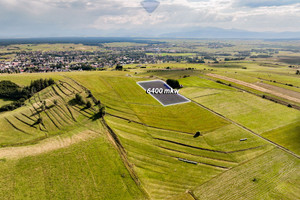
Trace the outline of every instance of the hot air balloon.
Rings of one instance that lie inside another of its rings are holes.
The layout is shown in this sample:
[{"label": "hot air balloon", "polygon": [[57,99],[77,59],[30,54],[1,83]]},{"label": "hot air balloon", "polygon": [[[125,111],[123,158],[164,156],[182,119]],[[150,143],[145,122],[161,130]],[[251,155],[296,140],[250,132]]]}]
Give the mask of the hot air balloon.
[{"label": "hot air balloon", "polygon": [[141,4],[146,11],[150,14],[155,11],[160,4],[160,2],[155,0],[145,0],[141,2]]}]

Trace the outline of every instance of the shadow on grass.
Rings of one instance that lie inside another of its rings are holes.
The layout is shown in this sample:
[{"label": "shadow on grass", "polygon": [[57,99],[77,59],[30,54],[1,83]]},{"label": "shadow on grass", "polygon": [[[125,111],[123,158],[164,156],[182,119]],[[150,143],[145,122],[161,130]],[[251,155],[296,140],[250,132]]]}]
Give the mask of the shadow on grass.
[{"label": "shadow on grass", "polygon": [[103,116],[100,112],[95,114],[91,117],[89,118],[93,121],[95,121],[103,117]]}]

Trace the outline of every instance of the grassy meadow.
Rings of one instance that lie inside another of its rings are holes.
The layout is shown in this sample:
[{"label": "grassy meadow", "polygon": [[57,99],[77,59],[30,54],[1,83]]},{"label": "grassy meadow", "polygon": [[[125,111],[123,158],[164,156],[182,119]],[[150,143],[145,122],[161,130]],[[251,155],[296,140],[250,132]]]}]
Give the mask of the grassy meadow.
[{"label": "grassy meadow", "polygon": [[[146,69],[139,68],[134,65],[125,66],[129,71],[106,71],[0,75],[0,80],[10,80],[22,86],[28,85],[33,80],[41,78],[54,78],[56,84],[43,90],[26,101],[26,105],[13,111],[0,114],[0,159],[0,195],[5,199],[176,199],[193,199],[193,195],[198,199],[284,199],[298,199],[300,192],[297,186],[299,182],[299,159],[279,149],[272,144],[241,127],[241,125],[299,155],[299,110],[287,107],[225,85],[207,79],[206,73],[215,73],[252,83],[256,83],[259,77],[265,78],[270,73],[273,79],[284,82],[289,81],[295,85],[299,83],[294,76],[283,70],[284,66],[269,67],[243,62],[234,64],[248,67],[247,69],[194,64],[174,64],[170,63],[147,65]],[[180,93],[193,101],[188,103],[164,107],[135,83],[142,80],[168,79],[176,77],[183,86]],[[75,94],[79,92],[85,101],[92,101],[85,87],[106,107],[106,114],[102,120],[93,118],[98,108],[93,102],[91,108],[87,108],[83,105],[72,104]],[[175,69],[194,68],[196,70],[185,70],[155,71],[169,66]],[[43,124],[34,124],[39,117],[43,118]],[[132,173],[138,177],[140,185],[134,181]],[[48,109],[42,110],[41,105],[45,101]],[[118,47],[122,44],[111,44],[110,48]],[[196,131],[200,131],[200,136],[195,136]]]}]

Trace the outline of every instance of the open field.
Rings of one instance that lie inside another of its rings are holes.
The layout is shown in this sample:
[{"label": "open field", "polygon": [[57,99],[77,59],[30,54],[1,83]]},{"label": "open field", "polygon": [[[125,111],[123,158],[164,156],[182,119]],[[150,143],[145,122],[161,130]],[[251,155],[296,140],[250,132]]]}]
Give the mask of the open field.
[{"label": "open field", "polygon": [[[5,112],[0,114],[0,124],[4,127],[0,133],[1,142],[0,143],[1,146],[7,146],[20,145],[37,141],[55,135],[61,134],[61,132],[70,131],[79,127],[87,119],[93,115],[93,108],[89,109],[84,109],[84,106],[78,105],[70,105],[70,101],[75,97],[75,93],[80,93],[84,96],[88,96],[83,89],[76,85],[72,86],[70,82],[63,80],[57,82],[54,86],[51,86],[34,95],[33,97],[26,101],[26,105],[20,108],[10,112]],[[43,101],[45,103],[46,110],[42,110]],[[42,123],[36,123],[39,118],[43,119]],[[58,101],[56,106],[53,101]]]},{"label": "open field", "polygon": [[[209,79],[210,73],[227,80],[235,80],[237,85],[243,83],[286,95],[299,100],[299,77],[294,74],[295,69],[288,68],[286,64],[273,63],[275,57],[267,60],[262,59],[200,64],[176,63],[168,62],[160,64],[142,64],[146,69],[134,64],[124,65],[125,71],[116,71],[110,68],[105,71],[45,73],[1,74],[0,80],[10,80],[22,86],[29,85],[31,81],[41,78],[53,78],[57,83],[36,94],[25,102],[26,105],[13,111],[0,113],[0,196],[4,199],[170,199],[178,200],[217,199],[300,199],[299,171],[300,161],[299,136],[300,111],[290,108],[232,87]],[[170,78],[177,79],[183,86],[179,93],[190,99],[189,103],[167,106],[162,105],[138,85],[140,81],[165,80]],[[209,52],[220,53],[229,49],[231,54],[256,45],[257,41],[242,42],[239,46],[225,46],[215,50],[209,41],[202,41],[195,44],[192,49],[203,50],[209,48]],[[144,48],[147,44],[127,43],[105,43],[104,48]],[[91,47],[84,45],[61,44],[50,48],[58,50],[72,47],[86,51],[98,50],[102,47]],[[80,94],[85,102],[90,101],[92,106],[88,108],[74,102],[75,94]],[[194,56],[198,54],[185,52],[186,53],[163,53],[157,55],[180,56]],[[105,108],[104,118],[98,116],[99,106],[95,104],[98,99]],[[20,48],[44,48],[50,50],[48,45],[26,46],[20,45]],[[186,47],[179,47],[179,42],[174,41],[174,49],[189,49]],[[39,118],[43,118],[42,123],[36,123]],[[284,150],[277,145],[282,146],[289,150]],[[6,101],[0,101],[1,106]],[[238,40],[233,44],[238,45]]]},{"label": "open field", "polygon": [[280,127],[269,131],[262,134],[262,136],[268,138],[273,141],[293,151],[299,155],[300,153],[300,148],[299,144],[300,136],[300,130],[299,119],[296,123],[292,123],[285,126]]},{"label": "open field", "polygon": [[[82,106],[69,104],[69,101],[74,97],[75,93],[79,93],[83,96],[85,100],[88,100],[86,91],[79,85],[75,84],[70,80],[57,75],[56,84],[43,90],[35,95],[26,102],[26,106],[13,111],[0,114],[0,122],[3,128],[0,133],[1,140],[0,157],[0,193],[2,199],[48,199],[85,199],[89,198],[96,199],[146,199],[145,195],[135,183],[127,169],[124,165],[123,160],[118,154],[117,150],[113,148],[107,137],[107,132],[103,126],[97,121],[92,120],[94,108],[86,109]],[[25,86],[29,80],[34,80],[38,77],[37,73],[26,76],[26,81],[21,80],[17,83],[24,83]],[[47,106],[45,111],[40,110],[41,101],[46,101]],[[39,115],[43,118],[42,124],[33,125]],[[16,80],[16,77],[11,77],[11,80]],[[57,99],[57,105],[52,104]]]},{"label": "open field", "polygon": [[226,77],[224,76],[213,74],[206,74],[209,76],[223,80],[225,80],[231,82],[236,83],[240,85],[248,87],[259,91],[271,94],[288,100],[293,101],[297,103],[300,103],[300,99],[299,99],[297,94],[296,97],[294,97],[295,95],[286,94],[288,93],[286,92],[282,92],[282,90],[278,91],[279,90],[274,90],[274,88],[270,89],[265,88],[267,87],[261,86],[260,86],[249,83],[235,79]]},{"label": "open field", "polygon": [[116,150],[112,148],[105,135],[98,134],[92,138],[75,143],[67,147],[62,147],[56,150],[49,152],[45,151],[39,155],[25,157],[17,160],[8,158],[1,162],[0,171],[0,191],[1,199],[94,199],[144,199],[142,194],[131,178]]},{"label": "open field", "polygon": [[0,48],[0,53],[14,52],[25,51],[99,51],[102,49],[100,48],[95,46],[91,46],[79,44],[35,44],[23,44],[19,45],[11,45],[3,47]]},{"label": "open field", "polygon": [[[274,103],[259,97],[254,96],[250,94],[233,90],[230,90],[230,87],[221,85],[222,87],[226,87],[229,89],[222,89],[202,87],[204,84],[217,84],[215,82],[199,78],[197,78],[199,83],[199,87],[196,85],[189,86],[187,81],[187,85],[181,90],[182,94],[203,105],[223,115],[236,122],[237,122],[259,134],[275,129],[282,127],[287,126],[292,123],[299,123],[299,111],[280,105]],[[290,140],[296,145],[297,141]]]},{"label": "open field", "polygon": [[300,184],[299,179],[299,168],[300,164],[299,159],[294,158],[276,149],[268,152],[256,158],[220,175],[198,187],[194,191],[195,196],[200,199],[244,199],[245,197],[248,199],[289,199],[291,200],[300,198],[300,193],[298,185]]},{"label": "open field", "polygon": [[158,56],[194,56],[197,54],[195,53],[147,53],[147,55]]},{"label": "open field", "polygon": [[12,100],[2,99],[0,99],[0,106],[1,106],[14,102]]},{"label": "open field", "polygon": [[[71,76],[84,85],[89,85],[92,92],[99,98],[103,97],[109,88],[114,88],[110,92],[110,99],[102,98],[104,103],[109,105],[105,119],[118,136],[121,142],[128,153],[129,161],[134,164],[134,168],[149,194],[152,199],[159,199],[172,198],[172,196],[176,196],[188,189],[192,189],[196,185],[203,183],[215,176],[239,164],[255,157],[273,148],[273,147],[254,135],[233,125],[226,122],[214,115],[192,103],[166,107],[155,104],[149,104],[148,101],[153,102],[152,97],[148,96],[144,93],[140,94],[122,95],[123,91],[116,89],[123,84],[124,77],[117,82],[113,81],[115,75],[111,73],[105,72],[105,73],[93,74],[93,79],[81,79],[80,76]],[[229,87],[221,86],[213,82],[212,83],[201,79],[201,83],[207,90],[211,84],[213,89],[227,92],[240,93]],[[104,78],[109,84],[100,89],[99,85],[91,84],[96,80],[100,80]],[[197,162],[196,166],[187,163],[183,163],[177,159],[182,158]],[[203,136],[195,139],[192,135],[198,130],[203,133]],[[133,83],[127,86],[132,88],[130,91],[139,86]],[[240,138],[248,138],[247,142],[240,142]],[[182,119],[179,113],[184,110],[185,113]],[[116,99],[123,98],[122,102]],[[190,171],[187,177],[186,170]],[[119,103],[112,104],[115,101]],[[194,177],[203,177],[199,179]],[[132,81],[128,80],[127,84]]]},{"label": "open field", "polygon": [[264,83],[260,82],[262,83],[259,83],[255,84],[259,86],[267,89],[284,95],[288,97],[291,97],[296,99],[300,99],[300,93],[295,91],[289,90],[291,87],[288,89],[287,89],[280,87]]}]

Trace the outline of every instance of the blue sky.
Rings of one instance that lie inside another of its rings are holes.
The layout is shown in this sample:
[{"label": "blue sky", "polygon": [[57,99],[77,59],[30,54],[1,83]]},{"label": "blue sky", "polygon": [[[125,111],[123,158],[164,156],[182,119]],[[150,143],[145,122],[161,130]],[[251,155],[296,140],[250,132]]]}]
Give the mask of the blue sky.
[{"label": "blue sky", "polygon": [[0,37],[4,38],[15,37],[38,37],[71,36],[155,36],[169,32],[175,32],[203,27],[214,27],[226,29],[237,29],[260,32],[270,31],[275,32],[282,32],[287,31],[300,32],[300,0],[161,0],[160,5],[155,12],[150,15],[141,7],[140,0],[132,0],[128,1],[124,0],[0,0],[0,27],[1,25]]}]

